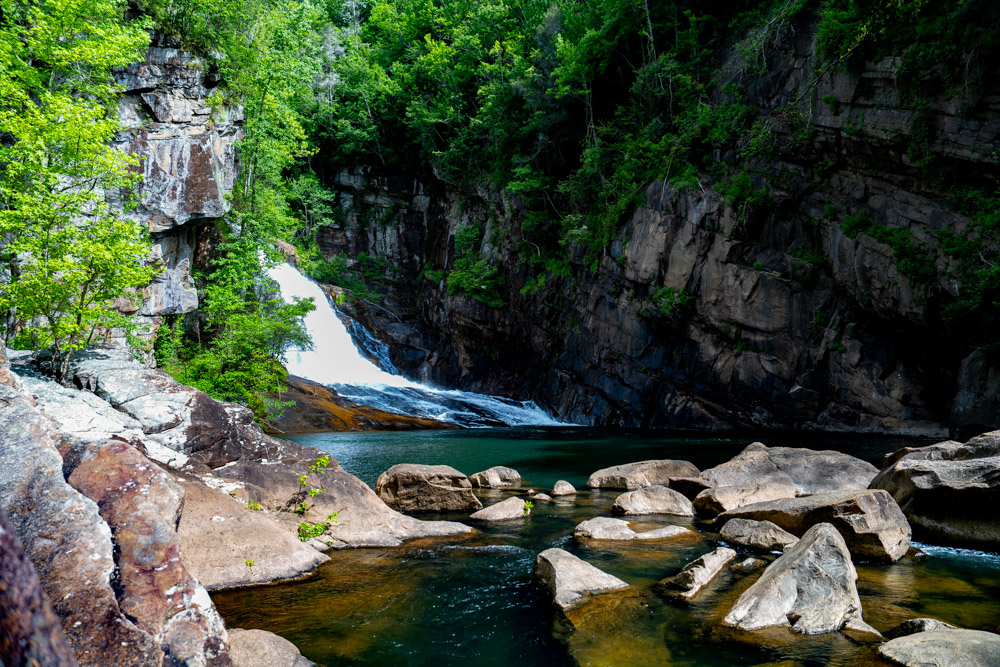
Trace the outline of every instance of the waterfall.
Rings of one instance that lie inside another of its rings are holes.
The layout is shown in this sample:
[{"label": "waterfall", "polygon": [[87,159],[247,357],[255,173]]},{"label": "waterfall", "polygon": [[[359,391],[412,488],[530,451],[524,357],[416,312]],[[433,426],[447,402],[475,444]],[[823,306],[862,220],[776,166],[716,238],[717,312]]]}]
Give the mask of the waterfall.
[{"label": "waterfall", "polygon": [[[312,298],[316,308],[305,316],[304,321],[313,342],[312,350],[288,349],[283,358],[289,373],[330,387],[345,398],[359,404],[409,416],[430,418],[466,426],[554,426],[565,425],[547,414],[531,401],[520,401],[453,390],[438,389],[403,378],[388,359],[388,346],[374,338],[364,327],[337,311],[321,288],[288,263],[269,268],[268,274],[279,286],[282,297],[289,301],[295,298]],[[369,355],[379,360],[381,367],[360,351],[359,346]],[[352,337],[344,320],[348,322],[357,335]]]}]

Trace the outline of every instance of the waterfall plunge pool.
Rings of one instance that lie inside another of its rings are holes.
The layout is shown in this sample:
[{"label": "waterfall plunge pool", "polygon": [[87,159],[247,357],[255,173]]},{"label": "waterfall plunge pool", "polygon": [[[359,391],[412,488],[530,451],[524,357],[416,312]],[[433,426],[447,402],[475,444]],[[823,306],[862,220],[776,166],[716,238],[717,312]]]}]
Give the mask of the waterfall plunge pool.
[{"label": "waterfall plunge pool", "polygon": [[[328,433],[295,436],[290,439],[328,451],[348,470],[373,487],[377,475],[395,463],[412,462],[452,465],[468,475],[495,465],[509,465],[520,471],[526,486],[548,490],[557,479],[566,479],[580,490],[576,497],[538,504],[526,520],[478,527],[480,532],[468,538],[416,540],[396,549],[358,549],[330,552],[332,561],[304,581],[217,593],[212,596],[229,627],[262,628],[291,639],[309,659],[323,665],[404,665],[438,667],[458,664],[505,667],[580,665],[838,665],[879,664],[869,647],[855,643],[840,633],[804,637],[782,629],[740,634],[721,629],[721,619],[756,575],[740,576],[727,569],[692,605],[666,602],[651,592],[651,586],[718,544],[718,536],[706,523],[673,517],[640,517],[641,524],[692,526],[697,537],[652,544],[581,545],[571,538],[576,523],[594,516],[608,516],[617,491],[589,491],[581,489],[592,471],[612,465],[652,458],[685,458],[703,469],[726,461],[755,438],[767,444],[841,450],[879,465],[883,456],[913,439],[761,433],[744,438],[626,433],[589,429],[516,428],[455,431]],[[892,566],[857,564],[865,620],[884,632],[910,617],[931,616],[961,627],[1000,631],[1000,556],[929,546],[926,556],[908,556]],[[535,554],[554,545],[565,549],[632,584],[637,594],[589,607],[587,616],[574,631],[557,622],[546,596],[532,578]],[[486,490],[479,495],[487,505],[510,494]],[[425,517],[462,521],[466,515],[443,513]]]}]

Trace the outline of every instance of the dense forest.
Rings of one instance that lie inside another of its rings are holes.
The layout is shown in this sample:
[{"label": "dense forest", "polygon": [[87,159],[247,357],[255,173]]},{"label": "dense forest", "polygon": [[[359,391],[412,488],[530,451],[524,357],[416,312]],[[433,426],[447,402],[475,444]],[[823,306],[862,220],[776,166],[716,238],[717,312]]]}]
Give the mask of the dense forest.
[{"label": "dense forest", "polygon": [[[818,63],[811,82],[894,55],[901,98],[917,108],[933,95],[973,106],[1000,52],[1000,10],[987,0],[954,3],[883,0],[746,0],[739,2],[619,0],[325,0],[0,0],[0,325],[8,346],[53,349],[55,374],[65,373],[68,356],[104,331],[123,328],[137,347],[145,344],[121,309],[158,270],[139,261],[148,251],[147,233],[129,217],[130,193],[136,185],[135,159],[109,147],[118,127],[114,72],[142,59],[152,31],[179,39],[185,49],[202,56],[223,81],[211,101],[221,108],[241,106],[245,115],[240,172],[213,264],[197,277],[202,298],[198,318],[171,318],[156,336],[156,359],[179,380],[221,399],[247,403],[262,417],[274,403],[264,397],[284,381],[278,355],[288,344],[308,342],[299,320],[310,303],[284,304],[262,275],[268,263],[280,260],[273,243],[281,238],[298,246],[302,264],[315,278],[365,291],[365,270],[384,273],[386,267],[321,256],[314,243],[317,230],[342,216],[331,185],[339,169],[362,166],[417,174],[461,192],[489,188],[517,202],[517,228],[492,228],[514,242],[531,277],[522,294],[569,275],[569,254],[582,248],[593,271],[651,181],[721,194],[739,216],[735,235],[750,235],[782,185],[767,165],[777,123],[797,125],[796,142],[812,141],[807,98],[788,99],[784,107],[764,113],[754,101],[754,87],[803,17],[815,17]],[[975,224],[960,233],[941,229],[938,240],[959,295],[937,305],[933,316],[978,347],[996,344],[989,332],[1000,320],[1000,199],[993,167],[976,174],[956,173],[928,150],[928,127],[918,117],[909,133],[906,160],[915,178],[934,186]],[[469,224],[456,234],[453,260],[438,270],[449,294],[470,296],[491,308],[503,308],[501,268],[482,227]],[[930,247],[908,232],[860,214],[838,220],[846,235],[866,234],[891,247],[902,271],[914,286],[940,280]],[[669,286],[656,295],[662,311],[682,310],[693,296]]]}]

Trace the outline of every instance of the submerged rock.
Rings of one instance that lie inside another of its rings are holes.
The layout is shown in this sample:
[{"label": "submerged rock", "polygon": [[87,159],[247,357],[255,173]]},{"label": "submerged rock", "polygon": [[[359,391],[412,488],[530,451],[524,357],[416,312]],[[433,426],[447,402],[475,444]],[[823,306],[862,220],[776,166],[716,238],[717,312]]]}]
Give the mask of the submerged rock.
[{"label": "submerged rock", "polygon": [[555,497],[575,494],[576,490],[571,483],[564,480],[560,480],[555,483],[552,490],[551,495]]},{"label": "submerged rock", "polygon": [[545,501],[553,501],[552,497],[547,494],[543,493],[532,494],[532,500]]},{"label": "submerged rock", "polygon": [[934,630],[942,630],[959,629],[955,626],[933,618],[915,618],[907,620],[885,633],[886,638],[891,639]]},{"label": "submerged rock", "polygon": [[745,519],[729,519],[721,529],[721,537],[728,542],[765,551],[782,551],[789,546],[796,543],[800,539],[769,521],[757,521]]},{"label": "submerged rock", "polygon": [[933,665],[960,665],[964,667],[994,667],[1000,663],[1000,635],[989,632],[961,629],[937,629],[913,634],[893,639],[879,646],[878,651],[880,656],[896,664],[908,667],[921,667]]},{"label": "submerged rock", "polygon": [[607,517],[598,517],[581,522],[574,531],[574,538],[588,540],[642,540],[665,539],[692,532],[688,529],[680,526],[669,526],[640,533],[631,529],[626,521]]},{"label": "submerged rock", "polygon": [[303,657],[297,647],[289,641],[273,633],[257,629],[246,630],[242,629],[233,629],[228,632],[233,667],[314,667],[314,663]]},{"label": "submerged rock", "polygon": [[472,485],[466,476],[454,468],[444,465],[428,465],[404,463],[395,465],[380,475],[376,483],[376,493],[390,508],[402,511],[458,511],[477,510],[483,507],[472,491]]},{"label": "submerged rock", "polygon": [[667,514],[683,516],[694,516],[694,510],[690,501],[680,493],[662,485],[653,485],[622,494],[616,498],[612,509],[613,513],[629,515],[660,514]]},{"label": "submerged rock", "polygon": [[697,475],[699,471],[694,465],[686,461],[669,460],[651,460],[625,464],[599,470],[593,473],[588,480],[587,485],[591,488],[620,489],[635,489],[655,485],[669,486],[671,477],[683,477]]},{"label": "submerged rock", "polygon": [[523,518],[528,514],[525,508],[525,501],[517,497],[512,497],[484,508],[472,514],[469,519],[490,522],[511,520]]},{"label": "submerged rock", "polygon": [[663,580],[656,585],[656,590],[660,593],[669,597],[679,597],[689,601],[694,597],[719,574],[725,565],[734,559],[737,555],[734,550],[724,547],[718,548],[702,556],[685,566],[682,571],[673,577]]},{"label": "submerged rock", "polygon": [[910,528],[900,508],[886,491],[832,491],[805,497],[784,499],[749,505],[720,514],[719,520],[725,522],[735,518],[770,521],[790,533],[801,536],[812,526],[821,523],[830,523],[841,532],[853,555],[877,561],[896,561],[906,554],[910,543]]},{"label": "submerged rock", "polygon": [[562,549],[550,548],[540,553],[536,558],[534,569],[535,576],[551,595],[556,606],[565,610],[582,601],[586,594],[594,594],[629,588],[627,583],[605,572]]},{"label": "submerged rock", "polygon": [[800,541],[768,567],[756,582],[742,594],[724,620],[725,624],[745,630],[755,630],[775,626],[790,626],[793,630],[805,634],[817,634],[841,630],[849,620],[861,618],[861,605],[856,586],[857,574],[843,537],[831,524],[822,523],[809,528]]},{"label": "submerged rock", "polygon": [[473,488],[499,488],[516,485],[521,482],[521,476],[517,471],[511,468],[503,466],[494,466],[486,470],[473,474],[468,478]]}]

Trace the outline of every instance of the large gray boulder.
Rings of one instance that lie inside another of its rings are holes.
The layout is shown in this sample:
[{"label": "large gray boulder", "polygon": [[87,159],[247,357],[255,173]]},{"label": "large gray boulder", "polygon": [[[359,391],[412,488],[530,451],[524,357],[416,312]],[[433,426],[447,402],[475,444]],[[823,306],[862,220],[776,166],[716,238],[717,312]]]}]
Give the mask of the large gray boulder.
[{"label": "large gray boulder", "polygon": [[758,484],[750,484],[743,486],[724,486],[705,489],[696,496],[692,503],[693,507],[700,516],[707,517],[713,517],[723,512],[756,503],[787,498],[794,498],[796,494],[796,487],[790,483],[765,482]]},{"label": "large gray boulder", "polygon": [[246,630],[237,628],[229,631],[229,639],[232,663],[236,667],[314,667],[314,663],[303,657],[297,647],[289,641],[273,633],[257,629]]},{"label": "large gray boulder", "polygon": [[852,489],[865,489],[878,471],[876,467],[856,457],[840,452],[829,450],[815,450],[793,447],[766,447],[758,442],[747,448],[765,452],[778,468],[790,476],[801,494],[813,494]]},{"label": "large gray boulder", "polygon": [[582,522],[574,529],[574,538],[581,540],[614,540],[618,541],[668,539],[692,532],[688,529],[680,526],[669,526],[639,533],[631,529],[627,521],[608,517],[597,517]]},{"label": "large gray boulder", "polygon": [[879,562],[896,561],[906,554],[910,544],[910,527],[900,508],[887,492],[875,490],[827,492],[805,497],[785,499],[748,505],[720,514],[717,520],[724,523],[732,519],[748,519],[771,522],[797,536],[801,536],[811,527],[820,523],[830,523],[842,534],[852,553],[857,557]]},{"label": "large gray boulder", "polygon": [[879,646],[878,651],[879,655],[895,664],[911,667],[933,667],[947,665],[966,667],[994,667],[1000,664],[1000,635],[989,632],[961,629],[938,629],[905,636],[893,639]]},{"label": "large gray boulder", "polygon": [[630,490],[655,485],[669,486],[671,477],[684,477],[697,475],[699,471],[694,465],[686,461],[674,460],[649,460],[615,466],[596,471],[589,478],[587,484],[590,488],[617,489],[623,489]]},{"label": "large gray boulder", "polygon": [[402,511],[464,511],[481,509],[483,505],[473,493],[471,483],[465,475],[450,466],[442,465],[428,465],[404,463],[395,465],[378,477],[376,484],[376,493],[390,508]]},{"label": "large gray boulder", "polygon": [[871,484],[871,488],[884,490],[892,495],[913,527],[914,534],[921,540],[939,544],[950,544],[995,550],[1000,544],[1000,528],[995,509],[1000,501],[1000,431],[980,436],[958,446],[938,446],[934,449],[906,453],[878,474]]},{"label": "large gray boulder", "polygon": [[473,488],[500,488],[517,485],[521,482],[521,477],[519,473],[512,468],[501,466],[494,466],[486,470],[479,472],[469,476],[469,480]]},{"label": "large gray boulder", "polygon": [[742,594],[724,620],[724,624],[746,630],[755,630],[783,625],[803,634],[817,634],[841,630],[849,621],[861,619],[861,605],[856,586],[857,574],[843,537],[831,524],[821,523],[812,527],[803,535],[801,540],[767,568],[757,581]]},{"label": "large gray boulder", "polygon": [[746,519],[730,519],[723,526],[720,534],[723,540],[738,545],[766,551],[783,551],[789,546],[794,544],[800,539],[769,521],[758,521]]},{"label": "large gray boulder", "polygon": [[760,443],[753,443],[731,460],[717,466],[702,471],[699,476],[709,488],[734,486],[744,487],[768,483],[790,486],[795,486],[792,478],[785,472],[779,468],[769,455],[770,449]]},{"label": "large gray boulder", "polygon": [[574,486],[565,480],[559,480],[554,484],[551,494],[554,497],[572,495],[577,492]]},{"label": "large gray boulder", "polygon": [[469,518],[472,520],[491,522],[512,520],[524,518],[527,514],[525,507],[525,501],[517,497],[512,497],[484,508],[472,514]]},{"label": "large gray boulder", "polygon": [[690,501],[680,493],[662,485],[653,485],[625,493],[618,496],[613,504],[612,511],[617,514],[632,515],[659,514],[666,514],[682,516],[694,516],[694,510]]},{"label": "large gray boulder", "polygon": [[736,551],[725,547],[720,547],[702,556],[685,566],[680,573],[670,578],[662,580],[656,587],[657,591],[666,596],[690,600],[694,597],[718,575],[725,565],[736,557]]},{"label": "large gray boulder", "polygon": [[628,584],[614,576],[606,573],[568,552],[557,548],[550,548],[540,553],[536,558],[534,569],[535,576],[552,597],[554,604],[564,610],[568,609],[584,600],[585,595],[601,593],[628,588]]}]

